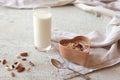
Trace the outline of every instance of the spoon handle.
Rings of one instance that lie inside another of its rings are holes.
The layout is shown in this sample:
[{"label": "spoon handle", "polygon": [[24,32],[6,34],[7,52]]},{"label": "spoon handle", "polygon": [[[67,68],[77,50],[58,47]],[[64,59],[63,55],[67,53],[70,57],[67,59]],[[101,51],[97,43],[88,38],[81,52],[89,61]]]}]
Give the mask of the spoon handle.
[{"label": "spoon handle", "polygon": [[80,76],[86,80],[90,80],[91,78],[88,76],[80,73],[70,68],[67,68],[70,70],[74,72],[79,74],[79,76]]}]

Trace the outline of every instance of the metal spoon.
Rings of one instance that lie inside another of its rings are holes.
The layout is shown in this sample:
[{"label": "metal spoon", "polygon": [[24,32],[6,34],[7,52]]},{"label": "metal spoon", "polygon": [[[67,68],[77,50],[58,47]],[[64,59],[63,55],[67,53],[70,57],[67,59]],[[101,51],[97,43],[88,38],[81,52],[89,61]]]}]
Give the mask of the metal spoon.
[{"label": "metal spoon", "polygon": [[[59,61],[55,59],[51,59],[51,63],[57,68],[62,69],[64,68],[64,65]],[[79,76],[80,76],[86,80],[90,80],[90,77],[87,76],[76,71],[66,66],[66,68],[74,72],[79,74]]]}]

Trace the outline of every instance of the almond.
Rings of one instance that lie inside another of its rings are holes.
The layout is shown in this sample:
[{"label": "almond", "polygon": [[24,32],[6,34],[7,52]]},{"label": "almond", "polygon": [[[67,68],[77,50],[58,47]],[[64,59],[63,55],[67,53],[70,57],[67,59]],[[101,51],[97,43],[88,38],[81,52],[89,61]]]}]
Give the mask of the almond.
[{"label": "almond", "polygon": [[7,63],[6,59],[3,59],[2,62],[3,65]]},{"label": "almond", "polygon": [[28,53],[26,52],[24,52],[19,54],[23,57],[27,57],[28,55]]},{"label": "almond", "polygon": [[25,71],[25,67],[21,66],[20,65],[17,69],[17,72],[21,72]]},{"label": "almond", "polygon": [[11,75],[13,77],[15,77],[15,73],[12,72]]},{"label": "almond", "polygon": [[17,63],[16,65],[16,69],[23,66],[22,65],[21,63]]}]

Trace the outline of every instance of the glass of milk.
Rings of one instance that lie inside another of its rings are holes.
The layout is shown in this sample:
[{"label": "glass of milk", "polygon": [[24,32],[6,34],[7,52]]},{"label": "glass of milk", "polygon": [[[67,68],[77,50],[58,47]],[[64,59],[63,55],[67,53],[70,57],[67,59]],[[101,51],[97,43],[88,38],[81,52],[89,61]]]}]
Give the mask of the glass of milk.
[{"label": "glass of milk", "polygon": [[40,51],[46,51],[50,49],[51,47],[51,15],[52,17],[51,12],[51,8],[47,7],[48,8],[43,8],[33,9],[33,19],[34,33],[34,43],[36,48]]}]

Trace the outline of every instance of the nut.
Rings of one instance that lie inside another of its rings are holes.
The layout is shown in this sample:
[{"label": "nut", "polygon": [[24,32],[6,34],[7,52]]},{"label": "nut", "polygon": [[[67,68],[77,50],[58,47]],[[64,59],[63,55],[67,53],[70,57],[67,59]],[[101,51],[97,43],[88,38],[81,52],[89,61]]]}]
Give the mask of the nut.
[{"label": "nut", "polygon": [[15,67],[13,64],[12,66],[13,70]]},{"label": "nut", "polygon": [[23,57],[22,61],[26,61],[28,59],[24,58]]},{"label": "nut", "polygon": [[20,65],[17,69],[17,72],[21,72],[25,71],[25,67],[21,66]]},{"label": "nut", "polygon": [[6,65],[5,69],[8,71],[14,70],[13,69],[13,67],[11,66]]},{"label": "nut", "polygon": [[13,63],[16,65],[18,62]]},{"label": "nut", "polygon": [[3,65],[7,63],[6,59],[3,59],[2,62]]},{"label": "nut", "polygon": [[13,70],[13,68],[14,67],[10,66],[10,69]]},{"label": "nut", "polygon": [[28,55],[28,53],[26,52],[24,52],[19,54],[23,57],[27,57]]},{"label": "nut", "polygon": [[18,55],[16,55],[16,57],[17,59],[22,58]]},{"label": "nut", "polygon": [[16,65],[16,69],[23,66],[22,65],[21,63],[17,63]]},{"label": "nut", "polygon": [[6,66],[5,68],[7,71],[11,71],[11,68]]},{"label": "nut", "polygon": [[15,77],[15,73],[12,72],[11,75],[13,77]]}]

